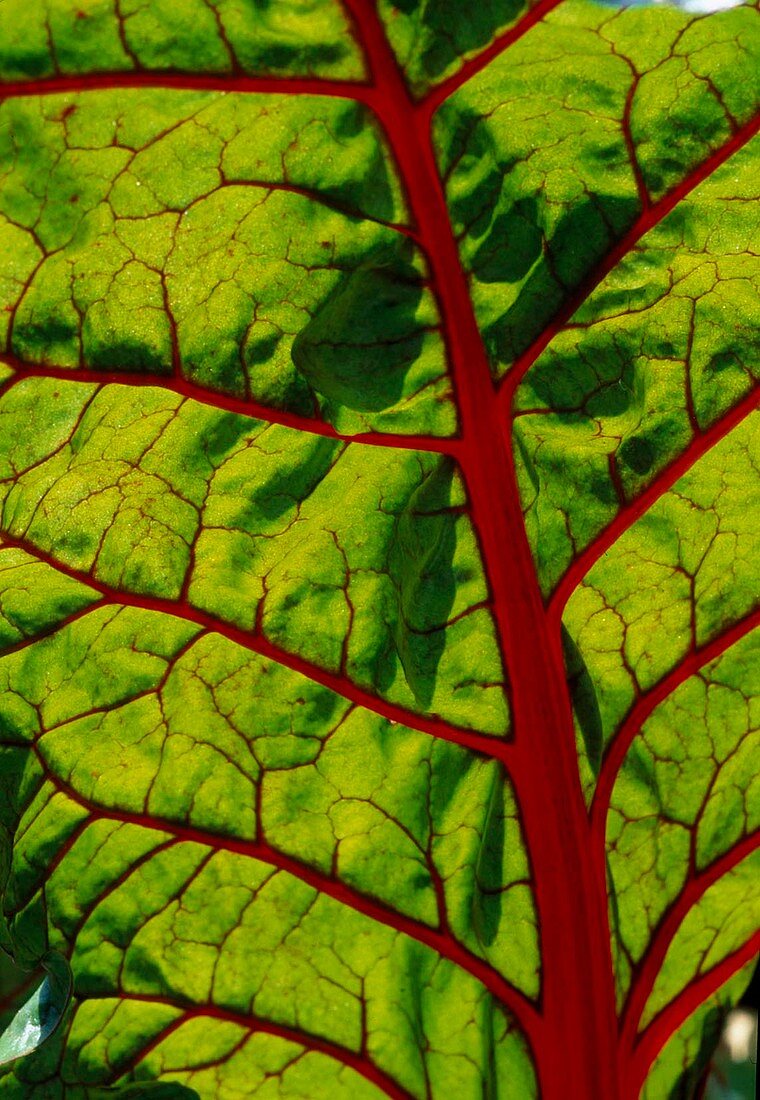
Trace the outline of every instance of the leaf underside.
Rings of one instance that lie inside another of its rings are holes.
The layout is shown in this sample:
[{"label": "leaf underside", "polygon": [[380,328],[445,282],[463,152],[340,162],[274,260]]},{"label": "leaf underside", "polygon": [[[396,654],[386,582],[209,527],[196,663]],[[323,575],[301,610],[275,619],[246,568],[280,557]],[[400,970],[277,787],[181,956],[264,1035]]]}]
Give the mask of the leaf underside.
[{"label": "leaf underside", "polygon": [[578,0],[484,0],[474,7],[437,0],[115,0],[4,0],[0,17],[0,945],[13,961],[0,981],[0,1097],[12,1100],[106,1097],[493,1100],[558,1100],[567,1077],[583,1098],[693,1098],[728,1011],[749,983],[758,939],[758,489],[758,25],[752,4],[701,17],[672,8],[615,8]]}]

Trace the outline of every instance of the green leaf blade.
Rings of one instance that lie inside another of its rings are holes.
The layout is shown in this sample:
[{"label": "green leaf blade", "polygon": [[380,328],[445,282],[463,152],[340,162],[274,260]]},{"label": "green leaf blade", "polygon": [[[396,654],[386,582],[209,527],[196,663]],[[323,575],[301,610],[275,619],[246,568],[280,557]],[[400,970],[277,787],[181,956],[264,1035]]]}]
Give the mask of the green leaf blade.
[{"label": "green leaf blade", "polygon": [[334,0],[311,0],[306,4],[295,2],[244,9],[229,0],[155,0],[149,6],[126,0],[115,5],[99,0],[76,4],[60,0],[48,5],[36,0],[30,3],[8,0],[0,16],[0,35],[4,44],[0,54],[0,79],[11,82],[104,72],[177,72],[231,75],[252,74],[359,79],[365,74],[362,59],[350,37],[344,13]]},{"label": "green leaf blade", "polygon": [[755,312],[756,13],[749,4],[712,15],[571,1],[467,9],[433,0],[321,0],[85,2],[6,3],[0,15],[0,337],[0,943],[31,972],[52,952],[70,961],[75,987],[55,1032],[0,1074],[10,1100],[270,1096],[564,1100],[568,1087],[614,1100],[692,1089],[756,946],[755,655]]}]

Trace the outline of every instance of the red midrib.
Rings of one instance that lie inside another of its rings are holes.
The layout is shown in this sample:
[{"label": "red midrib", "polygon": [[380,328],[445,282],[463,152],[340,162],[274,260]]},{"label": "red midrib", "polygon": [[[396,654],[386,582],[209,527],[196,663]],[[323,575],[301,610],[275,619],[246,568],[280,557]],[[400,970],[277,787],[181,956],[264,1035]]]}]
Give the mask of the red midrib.
[{"label": "red midrib", "polygon": [[574,1081],[574,1096],[616,1100],[619,1094],[615,1041],[616,1029],[614,990],[608,944],[605,882],[588,856],[588,821],[578,780],[573,725],[559,636],[550,633],[521,511],[508,433],[504,430],[485,353],[453,232],[434,154],[428,111],[413,104],[373,6],[366,0],[350,0],[378,92],[376,107],[397,161],[420,237],[427,253],[444,326],[461,419],[461,465],[491,589],[494,615],[510,678],[516,749],[510,764],[531,864],[538,913],[542,961],[542,1027],[534,1054],[544,1100],[567,1096],[567,1080]]}]

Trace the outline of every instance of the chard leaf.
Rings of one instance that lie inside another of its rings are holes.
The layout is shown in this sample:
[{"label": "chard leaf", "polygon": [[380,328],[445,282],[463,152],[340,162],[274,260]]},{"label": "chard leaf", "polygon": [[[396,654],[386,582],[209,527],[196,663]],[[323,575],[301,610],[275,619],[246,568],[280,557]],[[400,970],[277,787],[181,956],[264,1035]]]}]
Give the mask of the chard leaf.
[{"label": "chard leaf", "polygon": [[485,0],[474,7],[437,0],[4,0],[0,17],[0,943],[16,967],[0,1002],[0,1094],[12,1100],[332,1099],[651,1100],[695,1097],[726,1012],[746,987],[758,948],[758,485],[757,12],[749,3],[702,17],[680,7],[612,6],[581,0]]}]

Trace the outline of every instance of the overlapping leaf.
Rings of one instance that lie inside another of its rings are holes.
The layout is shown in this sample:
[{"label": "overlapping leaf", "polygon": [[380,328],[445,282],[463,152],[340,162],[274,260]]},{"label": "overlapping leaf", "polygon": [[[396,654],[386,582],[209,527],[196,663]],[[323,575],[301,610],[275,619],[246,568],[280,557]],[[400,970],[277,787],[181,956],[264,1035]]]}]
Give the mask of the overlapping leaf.
[{"label": "overlapping leaf", "polygon": [[552,6],[545,3],[526,3],[521,0],[487,0],[476,7],[454,6],[440,0],[379,0],[378,8],[388,39],[413,91],[419,95],[460,69],[465,59],[476,58],[482,50],[492,45],[497,35],[513,25],[527,12]]}]

